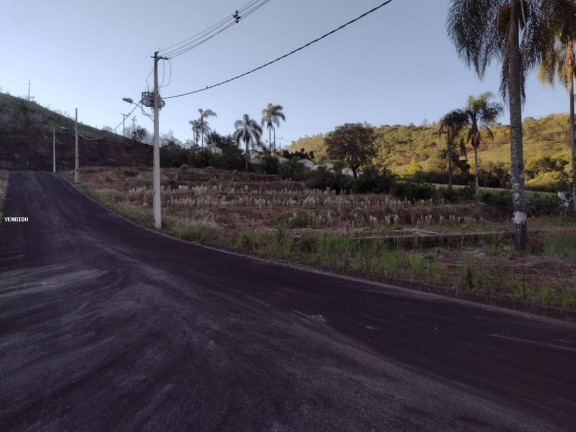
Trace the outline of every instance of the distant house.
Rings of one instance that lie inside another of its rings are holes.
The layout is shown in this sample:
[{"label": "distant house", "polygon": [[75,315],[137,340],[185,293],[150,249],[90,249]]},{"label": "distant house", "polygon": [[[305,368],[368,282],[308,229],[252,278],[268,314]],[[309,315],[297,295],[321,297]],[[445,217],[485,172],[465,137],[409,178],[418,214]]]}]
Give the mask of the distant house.
[{"label": "distant house", "polygon": [[249,157],[251,161],[257,163],[261,161],[263,156],[262,152],[259,151],[255,149],[251,149],[247,152],[249,153]]},{"label": "distant house", "polygon": [[298,162],[303,165],[307,168],[311,169],[313,168],[315,164],[311,160],[305,159],[300,159]]},{"label": "distant house", "polygon": [[286,158],[281,156],[278,156],[277,159],[279,164],[284,164],[290,161]]},{"label": "distant house", "polygon": [[223,152],[223,150],[217,146],[215,145],[208,145],[207,144],[206,149],[213,154],[222,154]]},{"label": "distant house", "polygon": [[313,170],[316,170],[322,167],[328,170],[333,170],[334,168],[334,164],[327,162],[322,162],[310,168]]}]

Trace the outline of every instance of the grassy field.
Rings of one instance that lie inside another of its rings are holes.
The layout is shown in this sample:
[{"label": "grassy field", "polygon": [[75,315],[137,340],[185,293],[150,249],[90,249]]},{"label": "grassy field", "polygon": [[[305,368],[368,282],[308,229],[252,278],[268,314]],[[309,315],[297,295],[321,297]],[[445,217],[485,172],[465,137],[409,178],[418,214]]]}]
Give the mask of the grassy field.
[{"label": "grassy field", "polygon": [[[576,219],[571,215],[529,219],[531,233],[527,253],[519,254],[512,247],[510,222],[498,209],[476,202],[465,204],[440,204],[429,201],[411,202],[384,195],[338,195],[331,191],[312,190],[297,182],[283,181],[274,176],[191,169],[183,170],[167,169],[162,172],[162,204],[163,230],[170,235],[193,242],[218,246],[268,259],[280,260],[380,280],[389,278],[443,287],[445,293],[461,297],[500,302],[511,306],[529,303],[576,311]],[[153,226],[152,208],[151,172],[147,170],[100,168],[83,168],[81,174],[83,191],[113,210],[146,227]]]}]

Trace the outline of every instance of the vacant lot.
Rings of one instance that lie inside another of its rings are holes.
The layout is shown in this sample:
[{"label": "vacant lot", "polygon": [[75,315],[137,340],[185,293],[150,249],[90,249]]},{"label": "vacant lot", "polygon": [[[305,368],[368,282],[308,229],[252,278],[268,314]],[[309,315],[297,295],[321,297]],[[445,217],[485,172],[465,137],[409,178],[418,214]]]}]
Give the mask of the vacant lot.
[{"label": "vacant lot", "polygon": [[[271,259],[278,259],[378,279],[400,279],[428,285],[419,288],[430,289],[441,286],[435,290],[453,295],[517,307],[530,303],[576,311],[576,223],[573,216],[540,217],[529,220],[530,236],[528,251],[522,255],[513,250],[511,237],[512,224],[500,209],[476,202],[456,205],[429,201],[412,202],[385,195],[338,195],[328,190],[313,190],[298,182],[283,181],[278,177],[213,170],[165,169],[162,173],[162,204],[163,230],[172,235],[188,240],[227,248]],[[81,171],[81,189],[115,211],[145,226],[152,226],[151,170],[136,170],[132,168],[88,168]]]}]

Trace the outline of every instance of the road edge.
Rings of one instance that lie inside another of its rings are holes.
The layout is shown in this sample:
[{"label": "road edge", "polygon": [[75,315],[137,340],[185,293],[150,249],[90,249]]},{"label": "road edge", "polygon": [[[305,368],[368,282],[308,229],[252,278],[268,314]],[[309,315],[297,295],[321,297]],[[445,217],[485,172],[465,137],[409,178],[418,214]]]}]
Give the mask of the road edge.
[{"label": "road edge", "polygon": [[220,245],[187,240],[169,235],[166,231],[153,229],[142,225],[105,206],[94,198],[87,194],[65,176],[59,173],[55,173],[69,184],[83,196],[112,214],[139,228],[166,238],[210,250],[273,264],[302,271],[336,277],[347,280],[366,283],[379,287],[427,297],[431,297],[445,301],[451,301],[490,310],[497,311],[533,320],[568,326],[576,329],[576,312],[541,305],[527,302],[516,301],[506,298],[469,293],[452,288],[416,282],[369,274],[358,271],[316,267],[305,264],[266,258],[253,254],[240,252]]}]

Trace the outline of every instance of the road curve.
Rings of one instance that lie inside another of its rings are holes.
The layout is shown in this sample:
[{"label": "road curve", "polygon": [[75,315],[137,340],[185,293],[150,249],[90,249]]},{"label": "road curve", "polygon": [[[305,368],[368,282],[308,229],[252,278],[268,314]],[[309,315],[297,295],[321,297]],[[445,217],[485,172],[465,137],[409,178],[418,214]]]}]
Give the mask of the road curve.
[{"label": "road curve", "polygon": [[572,431],[576,429],[576,332],[573,327],[417,293],[302,271],[179,242],[136,227],[84,197],[62,178],[51,173],[11,172],[3,216],[28,218],[28,222],[1,222],[0,227],[0,431],[237,431]]}]

